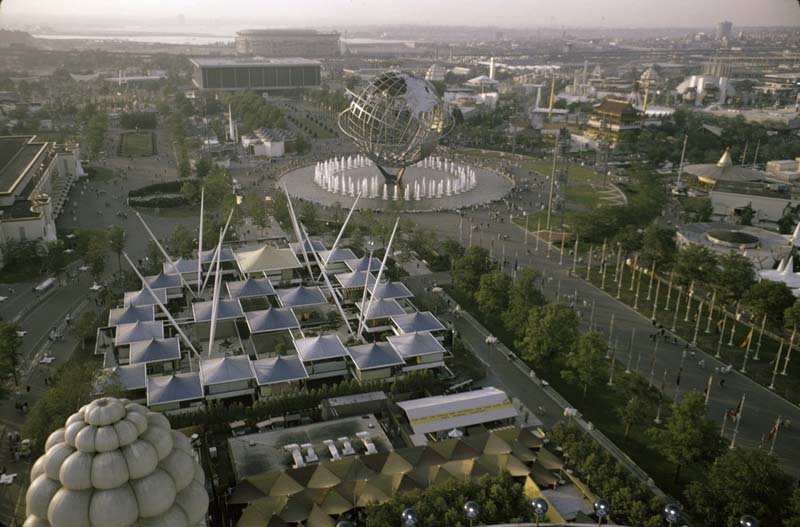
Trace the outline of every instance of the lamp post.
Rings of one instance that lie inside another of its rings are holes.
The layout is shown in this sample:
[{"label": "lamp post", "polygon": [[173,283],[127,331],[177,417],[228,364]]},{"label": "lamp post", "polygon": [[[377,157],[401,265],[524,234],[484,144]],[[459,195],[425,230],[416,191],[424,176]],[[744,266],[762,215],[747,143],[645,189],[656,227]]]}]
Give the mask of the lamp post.
[{"label": "lamp post", "polygon": [[541,498],[537,498],[531,501],[531,505],[536,519],[536,527],[538,527],[541,518],[545,516],[547,512],[549,507],[548,503],[545,499]]},{"label": "lamp post", "polygon": [[339,522],[336,524],[336,527],[354,527],[352,523],[348,521],[344,520]]},{"label": "lamp post", "polygon": [[598,526],[602,524],[602,520],[609,515],[611,511],[611,507],[610,503],[606,500],[601,498],[597,498],[594,502],[593,506],[595,514],[598,518]]},{"label": "lamp post", "polygon": [[674,503],[669,503],[665,505],[663,512],[665,519],[670,526],[672,526],[680,522],[682,517],[682,509],[678,504]]},{"label": "lamp post", "polygon": [[759,527],[759,521],[754,517],[750,515],[744,515],[740,518],[739,523],[740,527]]},{"label": "lamp post", "polygon": [[412,508],[408,508],[402,511],[401,516],[402,523],[404,527],[415,527],[418,522],[418,516],[416,510]]},{"label": "lamp post", "polygon": [[474,501],[470,500],[465,503],[463,507],[464,513],[466,517],[470,523],[470,527],[472,527],[474,522],[478,517],[480,513],[480,507],[478,503]]}]

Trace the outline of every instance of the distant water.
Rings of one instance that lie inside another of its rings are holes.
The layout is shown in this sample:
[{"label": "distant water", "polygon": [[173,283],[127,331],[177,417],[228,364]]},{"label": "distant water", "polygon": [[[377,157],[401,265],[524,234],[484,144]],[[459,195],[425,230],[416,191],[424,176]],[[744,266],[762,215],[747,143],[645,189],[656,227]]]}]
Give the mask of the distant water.
[{"label": "distant water", "polygon": [[80,35],[48,34],[40,34],[38,35],[32,35],[36,38],[58,40],[74,40],[125,41],[149,43],[156,43],[180,45],[182,44],[199,45],[207,45],[221,42],[226,43],[231,43],[235,40],[233,36],[223,36],[219,35],[211,36],[179,35]]}]

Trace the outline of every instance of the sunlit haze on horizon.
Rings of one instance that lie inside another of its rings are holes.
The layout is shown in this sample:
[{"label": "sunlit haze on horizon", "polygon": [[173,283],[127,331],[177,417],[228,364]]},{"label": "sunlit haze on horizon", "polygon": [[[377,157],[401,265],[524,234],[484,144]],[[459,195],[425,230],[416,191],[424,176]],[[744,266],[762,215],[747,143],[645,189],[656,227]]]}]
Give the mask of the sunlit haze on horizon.
[{"label": "sunlit haze on horizon", "polygon": [[328,26],[405,24],[428,25],[502,26],[519,28],[554,27],[710,27],[721,19],[731,20],[736,26],[790,26],[800,24],[800,8],[796,0],[675,0],[668,2],[653,0],[563,0],[559,2],[540,0],[504,0],[495,3],[475,0],[407,0],[403,2],[388,0],[297,0],[293,2],[260,2],[256,0],[239,0],[233,3],[210,0],[149,0],[131,1],[85,0],[67,3],[63,0],[4,0],[0,6],[0,25],[58,25],[60,21],[79,25],[114,21],[117,27],[130,27],[142,20],[150,20],[159,24],[175,24],[178,15],[188,28],[214,21],[224,25],[240,22],[255,26]]}]

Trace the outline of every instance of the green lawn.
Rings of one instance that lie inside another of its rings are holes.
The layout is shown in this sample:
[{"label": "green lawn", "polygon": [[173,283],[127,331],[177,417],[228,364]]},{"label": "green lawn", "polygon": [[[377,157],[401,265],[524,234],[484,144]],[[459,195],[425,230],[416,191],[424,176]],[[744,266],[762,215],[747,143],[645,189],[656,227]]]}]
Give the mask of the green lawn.
[{"label": "green lawn", "polygon": [[102,181],[104,182],[112,180],[114,176],[113,170],[107,167],[95,166],[87,167],[87,173],[89,174],[89,178],[94,181]]},{"label": "green lawn", "polygon": [[152,132],[126,132],[121,134],[120,140],[121,142],[120,155],[126,157],[137,157],[154,155],[153,146],[153,137]]}]

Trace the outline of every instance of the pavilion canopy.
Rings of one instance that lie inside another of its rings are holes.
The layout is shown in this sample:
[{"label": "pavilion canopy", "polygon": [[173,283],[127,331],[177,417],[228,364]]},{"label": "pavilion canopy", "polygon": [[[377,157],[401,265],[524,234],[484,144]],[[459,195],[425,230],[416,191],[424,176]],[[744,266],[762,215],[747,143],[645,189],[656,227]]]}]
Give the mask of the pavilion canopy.
[{"label": "pavilion canopy", "polygon": [[348,356],[347,348],[342,343],[339,337],[335,333],[313,337],[304,338],[295,340],[294,344],[300,359],[304,362],[308,362]]},{"label": "pavilion canopy", "polygon": [[262,386],[305,379],[309,376],[300,358],[296,355],[288,355],[261,359],[251,362],[252,371],[258,385]]},{"label": "pavilion canopy", "polygon": [[226,282],[228,293],[231,298],[241,298],[267,296],[276,294],[273,286],[271,282],[268,278],[250,278],[244,281]]},{"label": "pavilion canopy", "polygon": [[391,320],[402,333],[420,332],[427,331],[437,331],[446,329],[443,325],[434,315],[429,312],[416,312],[412,313],[405,313],[392,316]]},{"label": "pavilion canopy", "polygon": [[372,343],[349,347],[348,351],[357,368],[362,371],[366,370],[390,367],[405,364],[404,360],[394,349],[391,345],[385,342],[374,342]]},{"label": "pavilion canopy", "polygon": [[396,336],[389,336],[387,339],[388,343],[392,346],[399,355],[406,359],[419,356],[436,353],[444,353],[445,350],[439,340],[432,336],[430,332],[414,332]]},{"label": "pavilion canopy", "polygon": [[200,361],[200,368],[202,375],[203,385],[207,386],[212,385],[238,381],[248,379],[252,379],[254,376],[251,366],[251,361],[247,355],[225,357],[208,359]]},{"label": "pavilion canopy", "polygon": [[126,390],[133,390],[144,389],[146,386],[146,368],[144,364],[134,364],[130,365],[118,366],[105,370],[109,375],[111,381],[116,380]]},{"label": "pavilion canopy", "polygon": [[376,285],[372,285],[369,289],[371,293],[373,293],[376,299],[407,298],[414,296],[406,286],[401,282],[390,282],[386,283],[381,283]]},{"label": "pavilion canopy", "polygon": [[130,345],[130,364],[146,363],[179,360],[181,356],[179,337],[172,337],[133,342]]},{"label": "pavilion canopy", "polygon": [[245,312],[247,323],[251,333],[262,333],[299,328],[300,326],[296,317],[292,310],[288,308],[271,308],[264,310]]},{"label": "pavilion canopy", "polygon": [[719,161],[716,163],[702,164],[695,164],[684,167],[684,171],[689,174],[696,176],[701,182],[712,185],[719,181],[736,182],[745,182],[762,181],[766,178],[766,174],[756,169],[735,165],[732,160],[729,149],[726,149]]},{"label": "pavilion canopy", "polygon": [[162,266],[163,270],[163,273],[172,274],[180,274],[197,273],[198,262],[197,259],[192,259],[181,258],[172,261],[174,265],[172,265],[168,262],[163,262]]},{"label": "pavilion canopy", "polygon": [[153,276],[144,277],[144,281],[151,289],[172,288],[178,288],[182,287],[182,281],[179,274],[166,274],[162,272],[157,275]]},{"label": "pavilion canopy", "polygon": [[296,242],[291,243],[290,246],[296,255],[301,256],[304,251],[310,255],[312,252],[316,252],[325,251],[327,248],[324,243],[318,240],[312,240],[310,244],[308,240],[305,240],[302,245],[302,248],[300,243]]},{"label": "pavilion canopy", "polygon": [[318,253],[320,259],[323,263],[327,261],[328,264],[338,263],[357,259],[356,255],[350,249],[337,247],[334,251],[324,250]]},{"label": "pavilion canopy", "polygon": [[159,321],[143,322],[139,321],[133,323],[120,325],[116,327],[115,346],[118,346],[138,341],[147,341],[154,338],[159,339],[164,338],[164,331],[163,322]]},{"label": "pavilion canopy", "polygon": [[370,259],[367,255],[363,257],[344,261],[345,265],[352,271],[367,271],[368,268],[376,271],[380,269],[381,265],[381,261],[373,256],[370,264]]},{"label": "pavilion canopy", "polygon": [[278,289],[277,293],[281,306],[285,308],[309,306],[327,304],[327,300],[319,287],[315,286],[311,287],[303,286],[297,286],[297,287],[285,289]]},{"label": "pavilion canopy", "polygon": [[269,245],[265,245],[261,247],[253,250],[245,250],[235,253],[240,269],[244,274],[302,268],[302,265],[295,254],[291,249],[280,249]]},{"label": "pavilion canopy", "polygon": [[114,308],[109,311],[109,317],[108,326],[117,326],[123,324],[133,323],[139,321],[154,321],[154,307],[150,305],[148,306],[129,306],[121,308]]},{"label": "pavilion canopy", "polygon": [[[383,300],[374,300],[369,308],[369,312],[366,316],[366,320],[373,320],[387,318],[406,313],[396,300],[392,299],[387,299]],[[366,306],[362,306],[362,302],[357,302],[356,306],[362,313]],[[369,306],[369,301],[366,302]]]},{"label": "pavilion canopy", "polygon": [[[228,247],[223,247],[221,253],[219,260],[221,262],[236,261],[235,255],[232,249]],[[211,264],[214,258],[215,249],[211,249],[201,252],[201,259],[203,264]]]},{"label": "pavilion canopy", "polygon": [[[217,308],[217,320],[235,319],[245,317],[241,305],[238,299],[220,299]],[[195,322],[207,322],[212,320],[213,301],[207,301],[203,302],[197,302],[192,304],[193,317]]]},{"label": "pavilion canopy", "polygon": [[124,306],[152,306],[158,304],[156,300],[160,301],[162,305],[167,303],[167,298],[166,289],[154,289],[153,292],[155,296],[151,295],[145,288],[138,291],[129,292],[125,292],[124,297]]},{"label": "pavilion canopy", "polygon": [[189,373],[180,373],[167,376],[149,376],[147,379],[147,402],[148,406],[203,399],[203,388],[199,372],[191,372]]},{"label": "pavilion canopy", "polygon": [[[346,289],[350,289],[363,288],[367,280],[367,271],[353,271],[355,272],[343,273],[339,273],[333,276],[339,284]],[[369,284],[374,284],[376,280],[375,273],[378,273],[377,269],[370,272]]]}]

